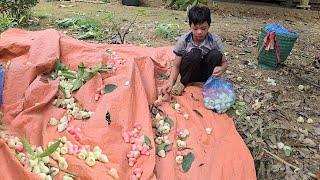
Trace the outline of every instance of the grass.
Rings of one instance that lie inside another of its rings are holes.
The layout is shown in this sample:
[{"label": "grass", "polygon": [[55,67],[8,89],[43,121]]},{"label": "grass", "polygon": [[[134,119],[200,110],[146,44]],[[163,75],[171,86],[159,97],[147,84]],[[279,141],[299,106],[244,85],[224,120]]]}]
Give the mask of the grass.
[{"label": "grass", "polygon": [[[116,3],[97,4],[77,3],[73,3],[74,6],[70,7],[71,3],[65,2],[62,3],[58,2],[40,2],[37,6],[33,8],[34,16],[39,19],[39,23],[36,25],[30,26],[29,29],[34,30],[50,28],[54,28],[59,29],[57,22],[67,18],[76,18],[80,19],[86,23],[92,24],[96,29],[97,36],[95,36],[94,40],[108,43],[112,42],[117,36],[109,17],[112,16],[112,20],[120,27],[127,27],[137,14],[139,10],[144,10],[145,14],[138,16],[136,23],[132,26],[131,31],[126,37],[126,41],[129,43],[142,44],[146,44],[149,46],[154,46],[173,45],[176,37],[162,38],[156,35],[157,24],[163,23],[168,24],[181,24],[185,19],[185,12],[181,11],[175,11],[163,9],[147,7],[134,7],[126,6]],[[64,29],[63,31],[72,36],[77,37],[77,29],[71,28]],[[180,27],[181,31],[184,31],[188,29],[188,25],[183,23]],[[60,4],[67,5],[61,8]],[[178,37],[181,34],[174,34]],[[126,12],[124,13],[118,13],[120,12]]]}]

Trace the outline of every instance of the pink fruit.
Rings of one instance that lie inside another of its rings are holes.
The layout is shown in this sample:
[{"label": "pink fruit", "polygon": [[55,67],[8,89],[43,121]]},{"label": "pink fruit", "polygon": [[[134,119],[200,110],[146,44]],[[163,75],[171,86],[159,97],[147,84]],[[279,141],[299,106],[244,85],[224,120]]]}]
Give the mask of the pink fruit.
[{"label": "pink fruit", "polygon": [[73,144],[69,141],[67,141],[66,144],[69,149],[70,145],[72,148]]},{"label": "pink fruit", "polygon": [[130,141],[130,137],[128,133],[126,132],[125,131],[122,135],[123,138],[126,144],[127,143]]},{"label": "pink fruit", "polygon": [[184,156],[188,155],[189,152],[188,149],[183,150],[181,151],[181,155]]},{"label": "pink fruit", "polygon": [[128,153],[127,156],[127,158],[134,158],[133,154],[132,153]]},{"label": "pink fruit", "polygon": [[141,176],[141,173],[137,173],[136,176],[138,178],[142,177]]},{"label": "pink fruit", "polygon": [[24,149],[24,147],[22,143],[17,143],[15,147],[16,150],[20,152],[22,152]]},{"label": "pink fruit", "polygon": [[87,150],[85,148],[85,145],[81,145],[83,146],[79,147],[79,151],[83,150]]},{"label": "pink fruit", "polygon": [[98,101],[100,97],[100,94],[95,94],[94,98],[96,102],[97,101]]},{"label": "pink fruit", "polygon": [[138,180],[138,179],[135,175],[131,175],[130,178],[130,180]]},{"label": "pink fruit", "polygon": [[143,148],[147,150],[151,149],[150,148],[148,145],[144,144],[143,143]]},{"label": "pink fruit", "polygon": [[133,157],[137,159],[139,157],[140,153],[139,151],[133,151]]},{"label": "pink fruit", "polygon": [[68,154],[72,155],[75,154],[74,150],[72,149],[74,148],[68,148]]},{"label": "pink fruit", "polygon": [[150,152],[148,151],[144,154],[147,156],[151,155],[150,154]]},{"label": "pink fruit", "polygon": [[182,152],[181,151],[177,151],[177,156],[182,156]]},{"label": "pink fruit", "polygon": [[81,141],[82,137],[82,135],[80,134],[76,134],[75,138],[77,141]]},{"label": "pink fruit", "polygon": [[88,153],[89,152],[91,148],[90,149],[90,145],[85,145],[85,149]]},{"label": "pink fruit", "polygon": [[134,166],[134,162],[130,161],[129,164],[129,166],[132,166],[130,167]]},{"label": "pink fruit", "polygon": [[[144,144],[144,138],[142,139],[142,138],[136,138],[136,141],[135,142],[137,145],[141,145],[142,146]],[[143,136],[144,137],[144,136]]]},{"label": "pink fruit", "polygon": [[135,141],[135,138],[134,137],[130,137],[130,140],[129,140],[132,145]]},{"label": "pink fruit", "polygon": [[130,132],[127,132],[130,138],[134,136],[134,133],[132,131],[128,131]]},{"label": "pink fruit", "polygon": [[143,149],[143,146],[141,145],[137,145],[137,149],[140,151],[144,150]]},{"label": "pink fruit", "polygon": [[138,129],[140,131],[142,128],[143,127],[139,124],[135,124],[134,127]]},{"label": "pink fruit", "polygon": [[76,134],[77,133],[81,133],[81,129],[78,127],[76,128],[75,129]]},{"label": "pink fruit", "polygon": [[104,89],[103,91],[102,89],[100,92],[101,95],[104,95],[105,93]]},{"label": "pink fruit", "polygon": [[136,151],[137,150],[137,146],[138,145],[134,144],[132,146],[132,151]]},{"label": "pink fruit", "polygon": [[78,145],[74,145],[73,148],[74,153],[78,153],[79,152],[79,148]]},{"label": "pink fruit", "polygon": [[140,168],[136,168],[135,170],[134,168],[134,172],[133,170],[134,174],[140,173],[141,174],[142,173],[142,169]]},{"label": "pink fruit", "polygon": [[75,133],[75,127],[72,125],[70,125],[67,129],[68,132],[72,135],[76,134]]}]

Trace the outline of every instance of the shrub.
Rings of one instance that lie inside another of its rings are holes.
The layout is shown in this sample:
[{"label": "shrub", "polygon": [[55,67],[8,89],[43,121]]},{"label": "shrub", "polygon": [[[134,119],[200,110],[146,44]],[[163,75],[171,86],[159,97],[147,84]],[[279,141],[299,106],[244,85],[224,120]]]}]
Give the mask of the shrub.
[{"label": "shrub", "polygon": [[6,17],[17,19],[15,20],[27,19],[30,17],[31,13],[31,8],[35,6],[39,1],[40,0],[1,0],[0,3],[0,12],[3,16],[3,17],[7,16]]},{"label": "shrub", "polygon": [[180,29],[179,25],[177,24],[171,24],[161,23],[163,24],[159,24],[156,29],[156,34],[161,37],[164,38],[173,38],[179,35]]}]

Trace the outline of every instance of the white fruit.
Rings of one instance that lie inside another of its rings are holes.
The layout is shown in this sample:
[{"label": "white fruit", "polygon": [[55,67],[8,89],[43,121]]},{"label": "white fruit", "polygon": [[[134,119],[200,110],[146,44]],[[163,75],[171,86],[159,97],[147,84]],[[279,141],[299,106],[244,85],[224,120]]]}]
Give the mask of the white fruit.
[{"label": "white fruit", "polygon": [[210,135],[212,132],[212,128],[206,128],[205,130],[208,135]]},{"label": "white fruit", "polygon": [[115,179],[119,179],[119,176],[116,169],[114,168],[110,168],[109,172],[107,173]]},{"label": "white fruit", "polygon": [[177,164],[182,164],[183,160],[183,156],[176,156],[176,158],[175,159]]}]

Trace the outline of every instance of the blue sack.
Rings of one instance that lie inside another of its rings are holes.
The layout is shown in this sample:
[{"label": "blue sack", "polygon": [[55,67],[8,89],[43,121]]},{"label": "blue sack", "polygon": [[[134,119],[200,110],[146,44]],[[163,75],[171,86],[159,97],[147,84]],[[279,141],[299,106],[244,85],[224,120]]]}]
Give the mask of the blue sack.
[{"label": "blue sack", "polygon": [[218,78],[213,76],[211,76],[205,83],[203,87],[204,104],[206,108],[213,110],[219,113],[225,113],[235,102],[236,98],[236,94],[235,92],[232,84],[222,78]]},{"label": "blue sack", "polygon": [[267,24],[264,28],[266,32],[276,32],[274,33],[290,36],[297,36],[298,34],[297,32],[291,31],[289,30],[285,27],[279,24],[273,23],[269,23],[271,24]]},{"label": "blue sack", "polygon": [[3,103],[3,90],[4,76],[4,72],[2,67],[0,67],[0,105],[4,104]]}]

